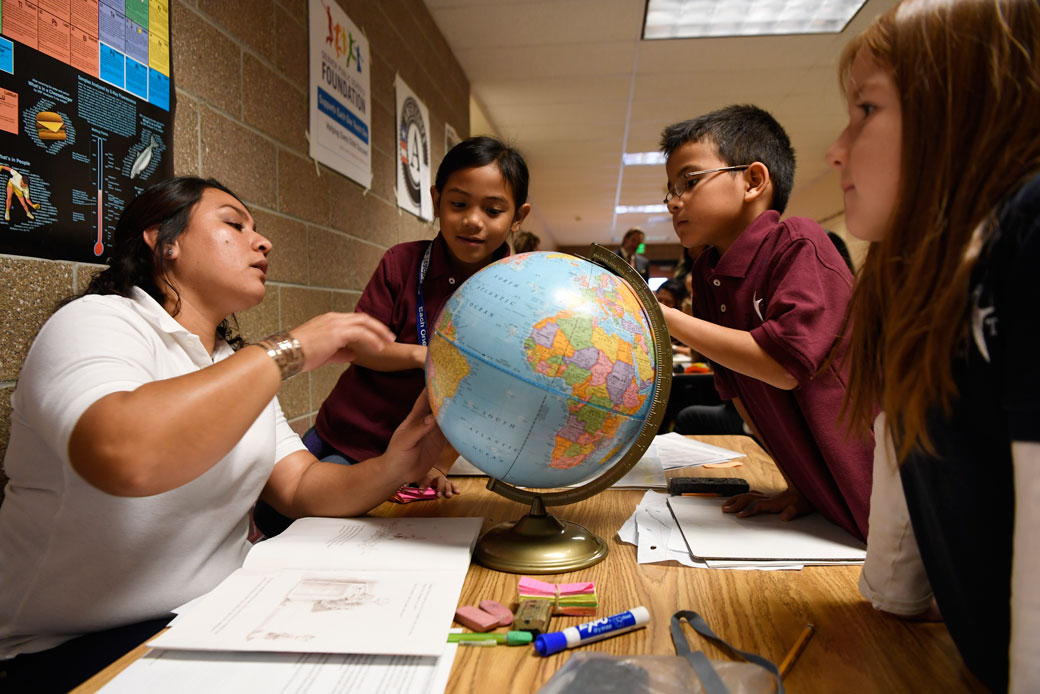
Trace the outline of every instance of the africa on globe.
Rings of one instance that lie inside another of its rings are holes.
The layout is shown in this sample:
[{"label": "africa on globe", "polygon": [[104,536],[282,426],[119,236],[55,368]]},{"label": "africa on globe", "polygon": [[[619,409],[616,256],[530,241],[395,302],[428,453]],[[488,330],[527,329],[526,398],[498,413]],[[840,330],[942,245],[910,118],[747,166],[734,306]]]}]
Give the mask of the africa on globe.
[{"label": "africa on globe", "polygon": [[440,314],[430,338],[426,373],[431,405],[445,437],[460,454],[490,476],[507,483],[527,487],[556,488],[580,482],[611,468],[629,449],[647,420],[654,397],[657,358],[650,320],[635,293],[626,282],[604,268],[574,255],[537,252],[510,256],[489,265],[471,277],[453,295]]}]

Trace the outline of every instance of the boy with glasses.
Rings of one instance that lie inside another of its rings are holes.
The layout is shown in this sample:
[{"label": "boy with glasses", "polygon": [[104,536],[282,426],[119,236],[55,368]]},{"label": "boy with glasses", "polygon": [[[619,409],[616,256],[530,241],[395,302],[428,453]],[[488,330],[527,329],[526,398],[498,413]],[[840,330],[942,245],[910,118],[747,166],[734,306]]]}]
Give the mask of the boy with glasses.
[{"label": "boy with glasses", "polygon": [[860,539],[866,539],[873,442],[848,436],[839,416],[845,392],[844,352],[828,362],[828,356],[839,337],[854,278],[822,228],[812,220],[796,217],[780,220],[793,184],[795,160],[788,136],[774,118],[759,107],[732,106],[665,128],[660,145],[667,158],[668,191],[665,201],[683,247],[709,246],[697,259],[692,270],[694,316],[663,307],[666,322],[672,335],[713,362],[717,389],[724,400],[731,400],[768,450],[790,486],[772,498],[755,491],[728,499],[722,510],[744,516],[771,511],[788,520],[815,509]]}]

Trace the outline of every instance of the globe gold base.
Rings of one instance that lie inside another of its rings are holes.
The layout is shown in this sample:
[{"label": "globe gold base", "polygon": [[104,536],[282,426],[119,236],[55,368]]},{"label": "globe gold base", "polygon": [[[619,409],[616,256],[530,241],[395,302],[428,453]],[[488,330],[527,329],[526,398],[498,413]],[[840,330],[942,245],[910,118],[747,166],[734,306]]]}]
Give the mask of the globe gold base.
[{"label": "globe gold base", "polygon": [[502,523],[488,530],[478,541],[474,555],[475,561],[485,567],[509,573],[534,574],[553,574],[579,570],[596,564],[607,556],[609,548],[603,540],[578,524],[560,520],[545,512],[545,508],[537,498],[531,512],[515,522]]}]

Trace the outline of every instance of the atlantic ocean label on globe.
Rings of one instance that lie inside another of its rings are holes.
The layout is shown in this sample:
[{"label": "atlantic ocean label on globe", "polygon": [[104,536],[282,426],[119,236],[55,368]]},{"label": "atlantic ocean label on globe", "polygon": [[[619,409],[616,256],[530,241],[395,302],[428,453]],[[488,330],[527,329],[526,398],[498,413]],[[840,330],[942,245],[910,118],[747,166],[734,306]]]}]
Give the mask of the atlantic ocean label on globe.
[{"label": "atlantic ocean label on globe", "polygon": [[588,261],[562,253],[529,253],[504,258],[476,273],[455,292],[436,321],[428,352],[427,381],[431,403],[442,431],[458,452],[487,474],[510,484],[543,488],[562,487],[592,477],[613,465],[632,445],[649,413],[654,391],[656,358],[650,322],[633,290],[622,279]]}]

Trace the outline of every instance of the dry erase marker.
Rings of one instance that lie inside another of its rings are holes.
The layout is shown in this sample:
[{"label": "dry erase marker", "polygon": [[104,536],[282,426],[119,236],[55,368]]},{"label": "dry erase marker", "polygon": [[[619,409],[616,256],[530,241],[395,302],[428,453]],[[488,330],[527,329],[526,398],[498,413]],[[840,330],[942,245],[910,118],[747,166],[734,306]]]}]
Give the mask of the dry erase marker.
[{"label": "dry erase marker", "polygon": [[626,612],[607,617],[573,627],[569,627],[561,631],[542,634],[535,638],[534,645],[537,652],[543,656],[551,655],[566,649],[600,640],[643,627],[648,623],[650,616],[649,611],[644,606],[637,606]]}]

